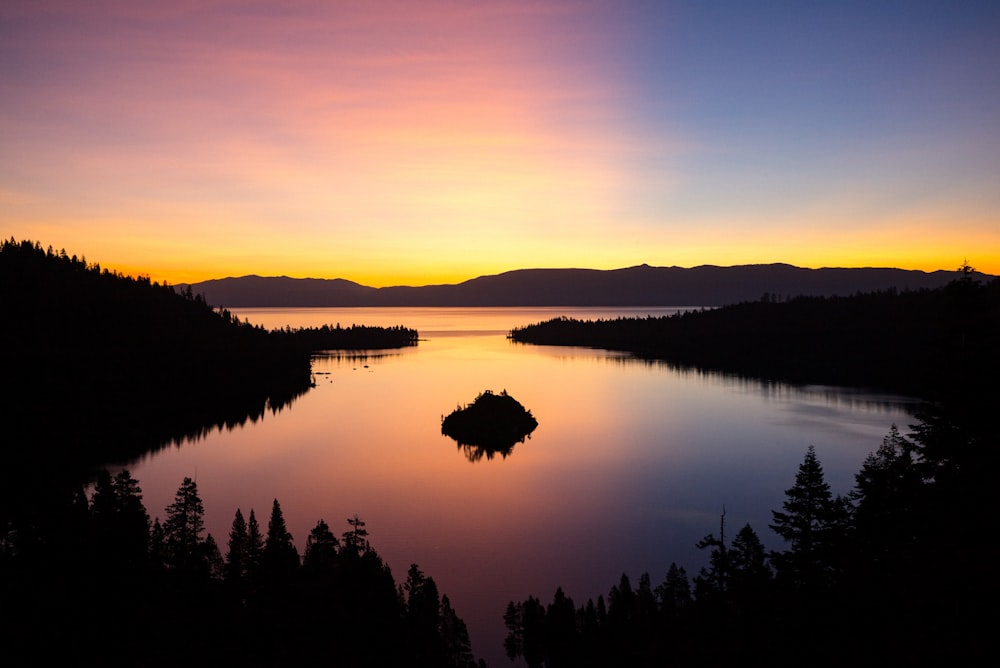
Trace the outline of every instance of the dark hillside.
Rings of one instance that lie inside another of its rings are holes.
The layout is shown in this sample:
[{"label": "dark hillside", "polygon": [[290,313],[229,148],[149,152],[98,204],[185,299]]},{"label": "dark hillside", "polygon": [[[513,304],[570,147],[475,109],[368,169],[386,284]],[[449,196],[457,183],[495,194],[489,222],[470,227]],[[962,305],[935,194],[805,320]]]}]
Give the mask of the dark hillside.
[{"label": "dark hillside", "polygon": [[766,299],[709,310],[691,311],[671,317],[586,321],[563,318],[513,329],[511,339],[524,343],[585,346],[627,351],[680,364],[791,382],[862,386],[933,398],[971,382],[988,383],[1000,369],[1000,279],[983,285],[969,275],[935,290],[871,292],[842,297],[800,297],[782,302]]},{"label": "dark hillside", "polygon": [[4,315],[2,341],[7,357],[4,370],[5,416],[4,456],[8,461],[45,459],[70,465],[128,458],[170,440],[197,433],[213,426],[234,425],[261,415],[268,408],[277,409],[310,386],[309,356],[298,347],[280,342],[261,329],[237,322],[228,312],[217,312],[191,293],[178,294],[168,286],[118,274],[40,245],[10,240],[0,248],[0,308]]},{"label": "dark hillside", "polygon": [[[251,276],[220,279],[191,285],[195,294],[204,294],[209,303],[230,308],[265,306],[446,306],[718,306],[759,299],[764,294],[785,298],[797,296],[833,296],[894,289],[900,291],[939,288],[952,279],[952,272],[928,272],[883,268],[834,268],[808,269],[782,264],[721,267],[708,265],[691,268],[638,266],[612,270],[574,269],[524,269],[471,279],[458,284],[415,287],[405,286],[371,288],[340,279],[299,279]],[[989,278],[976,273],[978,279]]]}]

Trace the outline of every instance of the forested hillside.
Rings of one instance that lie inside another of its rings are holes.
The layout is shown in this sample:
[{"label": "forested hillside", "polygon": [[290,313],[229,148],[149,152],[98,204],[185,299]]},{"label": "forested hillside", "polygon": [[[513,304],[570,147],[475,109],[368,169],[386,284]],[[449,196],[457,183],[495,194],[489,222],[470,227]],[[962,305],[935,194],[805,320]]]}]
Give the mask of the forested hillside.
[{"label": "forested hillside", "polygon": [[697,545],[707,551],[707,563],[692,579],[683,565],[670,564],[659,584],[647,573],[634,580],[625,574],[600,599],[579,606],[560,588],[548,604],[533,595],[509,604],[505,616],[508,654],[535,666],[769,665],[774,666],[911,665],[969,664],[992,652],[990,622],[1000,580],[992,553],[982,542],[1000,530],[994,493],[1000,457],[996,408],[1000,399],[1000,280],[983,285],[966,266],[954,281],[943,288],[900,293],[891,291],[837,298],[772,299],[664,318],[585,322],[561,319],[515,329],[510,335],[519,342],[591,346],[628,351],[669,362],[781,380],[866,385],[910,393],[927,400],[905,432],[893,426],[856,475],[855,487],[846,497],[832,496],[816,452],[810,447],[769,527],[785,541],[779,549],[766,551],[752,526],[729,527],[724,522]]},{"label": "forested hillside", "polygon": [[515,328],[509,333],[513,341],[536,344],[585,346],[625,351],[678,364],[791,382],[869,387],[924,397],[940,396],[975,377],[984,380],[1000,370],[1000,278],[983,285],[969,270],[942,288],[907,291],[886,290],[839,297],[799,297],[781,301],[766,295],[762,299],[709,310],[692,310],[674,316],[588,321],[562,318]]},{"label": "forested hillside", "polygon": [[417,332],[403,327],[328,327],[270,332],[238,320],[230,311],[213,309],[201,295],[101,268],[78,257],[33,243],[11,239],[0,244],[0,310],[3,314],[2,343],[7,355],[4,377],[7,398],[3,456],[9,461],[33,461],[40,457],[69,466],[126,459],[164,443],[216,427],[231,426],[280,408],[310,387],[310,353],[315,350],[338,348],[382,348],[416,345]]}]

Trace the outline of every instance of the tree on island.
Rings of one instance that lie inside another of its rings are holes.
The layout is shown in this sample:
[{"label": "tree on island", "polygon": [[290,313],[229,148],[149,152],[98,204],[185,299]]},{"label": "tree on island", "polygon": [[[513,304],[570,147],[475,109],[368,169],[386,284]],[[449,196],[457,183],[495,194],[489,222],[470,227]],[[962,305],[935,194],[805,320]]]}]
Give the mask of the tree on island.
[{"label": "tree on island", "polygon": [[533,415],[504,390],[498,395],[489,390],[484,390],[469,406],[460,407],[442,419],[442,433],[457,441],[460,448],[464,448],[470,461],[476,461],[484,456],[491,460],[497,452],[504,458],[510,453],[515,444],[524,442],[539,424]]}]

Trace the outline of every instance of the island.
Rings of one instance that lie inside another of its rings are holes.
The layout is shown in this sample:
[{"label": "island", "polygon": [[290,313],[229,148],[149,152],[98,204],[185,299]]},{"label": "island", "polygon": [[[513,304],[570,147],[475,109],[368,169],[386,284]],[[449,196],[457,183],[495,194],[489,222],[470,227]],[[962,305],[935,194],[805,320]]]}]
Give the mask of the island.
[{"label": "island", "polygon": [[498,453],[505,459],[517,443],[523,443],[538,426],[538,422],[530,412],[504,390],[497,394],[485,389],[470,405],[460,407],[442,419],[442,433],[455,440],[471,462],[483,458],[491,459]]}]

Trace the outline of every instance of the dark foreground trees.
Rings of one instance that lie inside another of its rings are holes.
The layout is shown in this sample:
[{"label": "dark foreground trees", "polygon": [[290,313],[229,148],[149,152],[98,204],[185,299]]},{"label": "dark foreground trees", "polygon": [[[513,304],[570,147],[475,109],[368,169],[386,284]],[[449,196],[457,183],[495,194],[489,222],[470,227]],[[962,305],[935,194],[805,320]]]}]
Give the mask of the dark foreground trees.
[{"label": "dark foreground trees", "polygon": [[[560,588],[548,606],[535,597],[509,604],[503,616],[508,633],[505,647],[510,658],[521,657],[530,666],[693,666],[746,665],[797,666],[967,664],[991,652],[990,610],[999,596],[997,566],[981,539],[998,533],[995,501],[989,500],[1000,446],[994,432],[939,407],[907,439],[893,426],[880,447],[866,459],[848,498],[833,496],[814,448],[809,448],[771,528],[784,540],[783,549],[768,553],[749,524],[727,542],[724,513],[718,535],[708,534],[698,545],[709,551],[708,562],[691,584],[685,571],[672,563],[662,583],[651,589],[648,573],[642,575],[636,588],[625,574],[606,596],[577,607]],[[968,452],[974,452],[980,467],[960,464]]]},{"label": "dark foreground trees", "polygon": [[68,663],[134,666],[222,665],[281,666],[317,663],[357,666],[443,666],[461,668],[475,666],[465,625],[431,579],[414,564],[404,585],[398,587],[389,568],[368,542],[364,522],[355,516],[339,540],[321,519],[310,534],[301,564],[276,499],[263,537],[251,508],[248,522],[237,508],[223,559],[213,537],[204,531],[204,507],[195,481],[185,477],[163,518],[150,524],[138,483],[124,470],[113,477],[101,472],[89,502],[82,489],[66,498],[60,518],[49,522],[58,532],[35,537],[25,544],[15,532],[0,532],[0,637],[5,657],[25,657],[28,665]]}]

